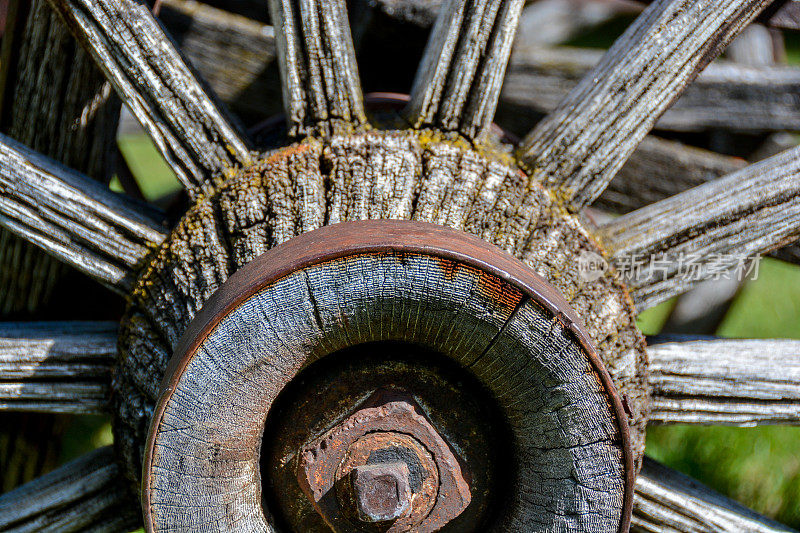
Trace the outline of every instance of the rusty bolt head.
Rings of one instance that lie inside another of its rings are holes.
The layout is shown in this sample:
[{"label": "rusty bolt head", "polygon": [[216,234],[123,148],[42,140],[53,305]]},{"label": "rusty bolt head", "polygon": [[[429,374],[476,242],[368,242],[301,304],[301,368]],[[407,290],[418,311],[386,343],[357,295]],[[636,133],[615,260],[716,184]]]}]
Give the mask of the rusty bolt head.
[{"label": "rusty bolt head", "polygon": [[410,514],[412,493],[409,482],[409,470],[407,464],[400,462],[384,464],[362,465],[355,468],[351,471],[350,478],[358,517],[361,521],[371,523],[392,521]]},{"label": "rusty bolt head", "polygon": [[353,532],[351,520],[360,522],[359,531],[368,523],[378,524],[385,533],[400,533],[412,531],[436,531],[463,512],[471,500],[469,482],[453,449],[438,433],[409,394],[396,390],[377,391],[347,417],[323,435],[304,445],[299,454],[298,482],[316,509],[334,532],[345,533]]}]

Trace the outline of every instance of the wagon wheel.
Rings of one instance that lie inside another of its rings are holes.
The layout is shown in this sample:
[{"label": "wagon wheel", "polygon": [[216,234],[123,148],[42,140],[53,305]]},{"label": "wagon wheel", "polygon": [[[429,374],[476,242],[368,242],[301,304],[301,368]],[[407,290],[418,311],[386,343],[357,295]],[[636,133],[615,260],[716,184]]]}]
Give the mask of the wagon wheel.
[{"label": "wagon wheel", "polygon": [[[3,408],[85,413],[109,408],[114,415],[115,448],[98,450],[0,498],[2,529],[114,530],[137,526],[140,506],[132,503],[139,486],[145,525],[152,530],[191,529],[443,531],[495,530],[624,531],[630,523],[644,531],[778,531],[786,529],[643,457],[645,425],[657,423],[797,423],[800,417],[799,343],[791,341],[702,340],[669,342],[648,347],[634,324],[635,314],[713,275],[712,255],[753,256],[785,245],[800,235],[800,149],[793,149],[594,228],[580,213],[597,198],[662,113],[710,60],[769,3],[765,0],[655,1],[557,107],[512,151],[490,129],[522,1],[449,0],[438,17],[399,129],[376,129],[367,121],[343,2],[273,0],[269,6],[275,23],[290,146],[268,153],[253,151],[181,57],[145,5],[129,0],[49,1],[95,58],[192,197],[192,206],[171,229],[156,210],[117,194],[3,136],[0,148],[0,224],[127,297],[129,307],[121,325],[67,323],[2,326]],[[698,275],[688,282],[679,269],[681,254],[699,254]],[[660,258],[624,277],[632,257]],[[118,347],[108,399],[108,369],[115,342]]]}]

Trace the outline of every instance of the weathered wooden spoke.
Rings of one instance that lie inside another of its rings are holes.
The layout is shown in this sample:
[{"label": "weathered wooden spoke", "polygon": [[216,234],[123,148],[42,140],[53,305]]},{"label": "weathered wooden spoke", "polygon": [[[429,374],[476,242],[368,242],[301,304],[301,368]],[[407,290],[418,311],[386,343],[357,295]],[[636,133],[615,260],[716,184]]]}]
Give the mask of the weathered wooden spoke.
[{"label": "weathered wooden spoke", "polygon": [[0,224],[69,264],[122,293],[129,289],[135,271],[151,248],[162,241],[166,234],[161,222],[162,214],[147,205],[114,193],[103,185],[38,154],[0,134]]},{"label": "weathered wooden spoke", "polygon": [[779,339],[743,340],[703,338],[690,340],[668,336],[652,339],[648,351],[651,361],[652,410],[649,422],[657,424],[725,424],[747,426],[758,424],[800,424],[800,341]]},{"label": "weathered wooden spoke", "polygon": [[131,111],[141,123],[181,182],[192,192],[212,183],[215,178],[221,178],[224,171],[250,163],[251,157],[247,145],[187,65],[172,41],[167,37],[145,3],[137,0],[48,0],[61,15],[74,35],[92,54]]},{"label": "weathered wooden spoke", "polygon": [[612,260],[626,277],[640,311],[687,290],[701,280],[720,275],[744,261],[795,240],[800,232],[800,147],[782,153],[729,175],[617,218],[600,228],[602,240],[611,254]]},{"label": "weathered wooden spoke", "polygon": [[741,532],[766,533],[789,532],[793,530],[759,514],[715,492],[696,481],[649,458],[645,458],[643,467],[637,478],[631,531],[637,532],[656,533],[688,533]]},{"label": "weathered wooden spoke", "polygon": [[344,0],[323,1],[319,0],[270,0],[269,5],[274,27],[283,87],[284,107],[286,111],[290,133],[296,137],[316,132],[327,134],[338,131],[346,131],[366,123],[362,94]]},{"label": "weathered wooden spoke", "polygon": [[72,532],[129,531],[137,527],[140,522],[140,512],[132,494],[120,473],[111,447],[104,447],[89,453],[59,468],[0,497],[0,531],[27,532],[51,531]]},{"label": "weathered wooden spoke", "polygon": [[107,411],[112,368],[116,357],[117,323],[67,322],[40,323],[0,323],[0,410],[53,412],[90,414]]},{"label": "weathered wooden spoke", "polygon": [[415,80],[407,112],[413,127],[433,127],[445,131],[457,131],[472,139],[479,137],[492,122],[523,2],[522,0],[451,0],[443,8],[431,35]]},{"label": "weathered wooden spoke", "polygon": [[658,0],[648,7],[636,21],[550,115],[537,125],[524,141],[519,152],[520,161],[533,178],[559,190],[572,209],[579,209],[599,196],[658,118],[704,66],[719,53],[732,38],[770,2],[766,0],[727,0],[711,4],[689,0]]}]

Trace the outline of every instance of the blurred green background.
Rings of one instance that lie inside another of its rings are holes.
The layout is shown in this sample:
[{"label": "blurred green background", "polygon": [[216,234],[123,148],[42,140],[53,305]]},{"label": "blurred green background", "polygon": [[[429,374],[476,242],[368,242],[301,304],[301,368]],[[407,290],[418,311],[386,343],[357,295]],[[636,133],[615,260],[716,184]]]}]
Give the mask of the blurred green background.
[{"label": "blurred green background", "polygon": [[[800,427],[758,427],[754,428],[670,426],[648,428],[647,454],[673,468],[692,476],[720,492],[764,514],[800,530]],[[726,337],[753,338],[800,338],[800,267],[770,259],[762,259],[758,278],[743,285],[717,334]],[[155,201],[179,190],[180,185],[144,135],[127,135],[119,139],[120,148],[147,199]],[[63,449],[63,460],[74,458],[86,451],[111,442],[111,432],[108,420],[101,417],[75,418],[71,425]],[[575,46],[606,47],[627,27],[631,19],[621,17],[614,21],[596,28],[570,43]],[[647,335],[658,334],[675,302],[668,301],[642,314],[639,320],[640,329]],[[786,46],[789,62],[800,65],[800,34],[787,34]],[[114,180],[111,187],[120,190],[119,182]]]}]

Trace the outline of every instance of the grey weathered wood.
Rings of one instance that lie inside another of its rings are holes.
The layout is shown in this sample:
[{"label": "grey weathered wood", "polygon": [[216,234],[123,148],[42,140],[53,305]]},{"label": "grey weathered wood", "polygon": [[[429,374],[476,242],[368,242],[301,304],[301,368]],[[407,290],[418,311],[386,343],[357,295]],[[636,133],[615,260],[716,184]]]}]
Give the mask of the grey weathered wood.
[{"label": "grey weathered wood", "polygon": [[558,189],[573,210],[589,204],[600,194],[658,118],[707,63],[722,51],[723,47],[768,4],[768,0],[726,0],[712,4],[687,0],[659,0],[648,7],[608,51],[602,59],[552,112],[526,136],[519,153],[519,159],[535,179]]},{"label": "grey weathered wood", "polygon": [[411,91],[411,98],[406,112],[412,125],[417,128],[430,127],[446,131],[456,131],[471,139],[479,138],[491,124],[524,0],[451,0],[444,5],[431,34]]},{"label": "grey weathered wood", "polygon": [[275,33],[282,83],[284,103],[290,134],[297,136],[318,132],[324,134],[342,130],[347,131],[366,122],[360,83],[344,0],[270,0],[269,4],[273,25],[280,30]]},{"label": "grey weathered wood", "polygon": [[747,163],[744,159],[718,154],[707,150],[685,145],[680,142],[662,139],[654,136],[647,136],[642,141],[614,178],[594,205],[618,213],[625,213],[646,206],[743,168]]},{"label": "grey weathered wood", "polygon": [[772,27],[796,30],[800,29],[800,1],[796,0],[787,0],[782,2],[779,8],[772,13],[770,15],[768,22]]},{"label": "grey weathered wood", "polygon": [[649,458],[645,458],[643,467],[637,478],[631,531],[646,533],[766,533],[789,532],[794,530],[761,515],[715,492],[700,483]]},{"label": "grey weathered wood", "polygon": [[[27,146],[103,183],[107,183],[115,164],[114,136],[118,120],[120,103],[91,57],[74,40],[65,26],[44,0],[13,0],[10,4],[11,9],[2,40],[3,55],[0,59],[0,72],[9,74],[0,88],[3,93],[0,116],[2,132]],[[58,414],[3,411],[0,418],[0,493],[8,491],[58,466],[62,437],[68,425],[67,418]],[[0,317],[32,318],[47,304],[53,291],[69,270],[62,262],[4,228],[0,228]],[[92,281],[78,279],[76,283],[90,285]],[[15,8],[21,8],[21,13],[14,14]]]},{"label": "grey weathered wood", "polygon": [[[362,343],[399,340],[430,347],[469,368],[493,394],[513,436],[516,471],[495,528],[500,531],[553,530],[571,532],[619,533],[625,473],[617,425],[607,395],[579,343],[553,314],[511,284],[475,268],[446,267],[440,258],[419,254],[363,253],[293,271],[240,303],[216,325],[188,361],[166,402],[163,415],[152,424],[156,434],[149,476],[143,490],[150,495],[150,511],[159,530],[205,531],[210,522],[221,531],[273,531],[270,508],[262,506],[259,461],[265,415],[282,388],[301,368],[325,354]],[[592,513],[560,513],[556,501],[576,511],[591,506]],[[492,284],[492,291],[478,289],[481,284]],[[202,421],[215,420],[213,427]]]},{"label": "grey weathered wood", "polygon": [[[800,233],[800,148],[795,148],[711,182],[617,218],[600,228],[601,237],[614,262],[623,271],[639,311],[645,309],[687,290],[698,282],[730,269],[758,255],[794,241]],[[679,268],[683,258],[685,267],[690,257],[698,271],[681,272]],[[635,261],[645,261],[642,267],[631,268]]]},{"label": "grey weathered wood", "polygon": [[[717,60],[704,69],[675,102],[655,123],[655,129],[684,132],[718,129],[756,133],[767,131],[796,130],[800,128],[800,114],[794,101],[800,87],[800,69],[784,66],[755,66],[741,65],[725,60]],[[539,46],[515,46],[512,55],[501,95],[499,112],[504,124],[516,131],[528,127],[545,114],[555,109],[558,104],[603,57],[602,50],[563,47],[543,48]]]},{"label": "grey weathered wood", "polygon": [[[251,124],[283,111],[280,82],[278,72],[273,26],[191,0],[163,0],[158,18],[179,45],[181,51],[221,100],[245,122]],[[266,11],[265,5],[261,5],[262,11]]]},{"label": "grey weathered wood", "polygon": [[136,499],[121,476],[111,447],[104,447],[91,452],[63,466],[0,497],[0,530],[15,533],[47,531],[74,532],[96,532],[129,531],[138,527],[141,519]]},{"label": "grey weathered wood", "polygon": [[725,51],[726,56],[737,63],[750,66],[768,66],[776,64],[776,52],[773,41],[772,35],[769,29],[762,25],[754,23],[747,26],[736,39],[731,42]]},{"label": "grey weathered wood", "polygon": [[162,215],[147,205],[114,193],[103,185],[38,154],[4,136],[0,136],[0,225],[42,248],[51,254],[113,288],[124,292],[129,288],[136,269],[150,250],[165,238],[166,233],[161,223]]},{"label": "grey weathered wood", "polygon": [[527,4],[522,13],[515,48],[538,44],[551,46],[563,43],[622,14],[633,14],[641,11],[641,7],[626,0],[538,0]]},{"label": "grey weathered wood", "polygon": [[622,283],[608,271],[589,285],[582,281],[575,258],[583,252],[599,252],[598,247],[573,217],[566,216],[549,193],[537,185],[528,183],[515,167],[469,149],[466,144],[431,140],[429,135],[411,130],[386,132],[374,131],[333,137],[323,142],[311,139],[300,147],[276,152],[266,165],[233,177],[214,195],[203,199],[188,212],[156,256],[139,284],[120,332],[120,366],[114,383],[116,410],[123,414],[115,428],[115,441],[133,480],[141,475],[141,451],[162,373],[173,349],[191,319],[228,276],[274,246],[322,225],[361,219],[410,219],[449,226],[478,236],[509,251],[527,263],[565,295],[585,324],[621,394],[627,394],[632,413],[631,438],[637,457],[643,453],[648,398],[643,384],[646,365],[643,339],[635,328],[633,308]]},{"label": "grey weathered wood", "polygon": [[224,171],[251,163],[251,155],[245,142],[185,62],[175,45],[165,34],[145,3],[135,0],[49,0],[78,40],[90,51],[116,89],[118,94],[141,123],[179,180],[192,192],[221,178]]},{"label": "grey weathered wood", "polygon": [[98,413],[107,411],[112,368],[115,362],[118,324],[112,323],[76,322],[43,322],[39,323],[0,323],[0,410],[72,413]]},{"label": "grey weathered wood", "polygon": [[[8,54],[0,59],[9,75],[7,85],[1,88],[6,93],[2,105],[2,131],[10,137],[101,182],[107,182],[114,166],[115,155],[108,140],[114,136],[120,105],[91,58],[76,44],[66,28],[45,2],[39,0],[30,3],[28,15],[17,22],[22,27],[19,34],[6,32],[2,43]],[[4,228],[0,228],[0,315],[29,316],[45,301],[65,270],[59,261]],[[27,3],[23,2],[23,13]]]},{"label": "grey weathered wood", "polygon": [[751,340],[680,337],[668,336],[650,339],[650,378],[653,400],[649,422],[657,424],[724,424],[746,426],[761,424],[800,424],[800,340],[772,339],[755,339]]}]

